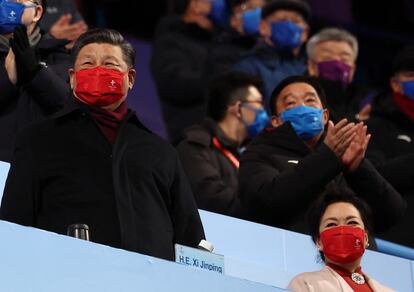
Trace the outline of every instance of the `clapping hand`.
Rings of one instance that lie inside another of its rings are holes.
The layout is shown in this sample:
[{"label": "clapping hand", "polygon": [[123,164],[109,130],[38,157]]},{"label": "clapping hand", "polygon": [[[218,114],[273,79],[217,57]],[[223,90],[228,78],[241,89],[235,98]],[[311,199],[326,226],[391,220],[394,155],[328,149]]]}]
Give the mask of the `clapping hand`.
[{"label": "clapping hand", "polygon": [[355,127],[355,123],[348,123],[347,119],[343,119],[335,125],[332,121],[328,121],[328,126],[327,133],[325,137],[324,142],[338,157],[342,157],[349,146],[351,142],[355,137],[357,128]]},{"label": "clapping hand", "polygon": [[357,169],[364,158],[365,154],[371,135],[367,133],[367,126],[362,123],[357,124],[356,127],[357,131],[348,147],[344,153],[341,158],[342,162],[347,168],[349,172],[353,172]]}]

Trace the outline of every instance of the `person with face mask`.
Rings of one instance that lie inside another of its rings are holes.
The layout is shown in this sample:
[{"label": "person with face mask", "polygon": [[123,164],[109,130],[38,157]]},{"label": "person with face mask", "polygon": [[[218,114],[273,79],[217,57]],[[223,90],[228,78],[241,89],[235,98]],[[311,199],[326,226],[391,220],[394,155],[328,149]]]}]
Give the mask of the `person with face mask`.
[{"label": "person with face mask", "polygon": [[262,8],[269,0],[233,0],[228,1],[230,8],[229,27],[218,34],[214,39],[209,49],[205,74],[209,81],[218,75],[231,71],[233,65],[237,63],[243,55],[250,51],[257,43],[259,39],[259,26],[261,19],[261,14]]},{"label": "person with face mask", "polygon": [[305,1],[299,0],[272,0],[263,7],[261,13],[261,21],[259,27],[259,34],[262,39],[253,49],[242,57],[239,62],[233,66],[233,71],[239,71],[256,76],[262,79],[264,84],[263,88],[266,105],[268,105],[272,91],[280,81],[289,76],[294,75],[300,75],[306,73],[306,59],[303,47],[308,38],[309,32],[309,20],[311,12],[309,5]]},{"label": "person with face mask", "polygon": [[70,66],[70,53],[64,48],[65,42],[45,38],[41,33],[38,24],[41,19],[47,4],[46,0],[21,1],[17,0],[1,0],[0,5],[0,113],[1,136],[0,141],[0,159],[7,162],[11,160],[16,133],[30,123],[41,119],[57,110],[60,104],[68,97],[69,87],[67,83],[67,71]]},{"label": "person with face mask", "polygon": [[205,236],[194,198],[174,148],[169,144],[146,129],[127,105],[127,96],[135,81],[135,49],[116,30],[96,29],[87,32],[78,39],[73,49],[74,65],[69,71],[72,94],[63,109],[50,118],[26,128],[19,134],[13,160],[7,180],[0,211],[0,219],[65,235],[68,226],[79,223],[88,225],[91,241],[114,247],[150,255],[170,260],[174,260],[174,243],[195,247]]},{"label": "person with face mask", "polygon": [[239,166],[239,158],[243,147],[246,141],[253,138],[269,124],[269,118],[263,107],[262,95],[259,91],[261,84],[256,78],[242,73],[227,73],[218,77],[210,83],[208,91],[207,111],[208,117],[202,123],[194,125],[186,130],[181,141],[177,147],[178,152],[189,180],[199,208],[231,216],[243,218],[243,214],[238,195],[238,184],[237,177]]},{"label": "person with face mask", "polygon": [[206,84],[204,72],[208,53],[208,49],[218,29],[217,17],[225,12],[222,1],[216,0],[186,0],[186,5],[182,14],[167,17],[160,22],[156,30],[151,63],[151,70],[160,98],[162,110],[170,142],[171,141],[174,145],[184,129],[193,124],[202,120],[205,112],[205,102],[203,94]]},{"label": "person with face mask", "polygon": [[386,233],[379,235],[384,239],[396,242],[414,248],[414,234],[411,227],[414,217],[414,182],[413,178],[414,168],[414,45],[408,45],[400,50],[396,55],[393,61],[389,87],[375,97],[372,103],[372,110],[371,117],[367,124],[373,135],[372,140],[367,151],[367,155],[381,173],[391,182],[394,187],[402,193],[407,201],[407,211],[400,223]]},{"label": "person with face mask", "polygon": [[367,134],[367,127],[361,123],[355,124],[344,119],[335,124],[329,120],[329,112],[326,108],[325,97],[322,87],[315,78],[307,76],[292,76],[283,80],[274,90],[271,101],[272,127],[264,131],[251,141],[242,156],[239,174],[239,185],[242,204],[246,209],[250,220],[277,227],[305,233],[306,227],[304,214],[308,208],[329,185],[347,186],[356,191],[370,204],[375,213],[378,230],[385,230],[397,222],[402,215],[405,208],[405,202],[401,196],[377,171],[365,157],[365,152],[371,135]]},{"label": "person with face mask", "polygon": [[358,42],[355,36],[343,29],[332,27],[323,29],[311,37],[307,43],[306,47],[308,58],[307,66],[309,75],[317,77],[322,85],[327,97],[327,104],[330,110],[332,121],[338,121],[343,118],[347,118],[350,120],[365,120],[369,118],[369,114],[371,109],[370,102],[377,92],[371,88],[364,86],[353,84],[354,77],[356,69],[356,61],[358,54]]},{"label": "person with face mask", "polygon": [[394,290],[384,286],[362,271],[361,262],[364,252],[370,245],[369,235],[374,233],[372,225],[372,212],[369,206],[349,189],[340,188],[329,190],[319,199],[313,205],[309,212],[308,218],[310,234],[319,251],[321,257],[325,264],[322,270],[314,272],[307,272],[300,274],[293,278],[288,286],[289,290],[294,292],[315,291],[347,292],[360,291],[390,292]]}]

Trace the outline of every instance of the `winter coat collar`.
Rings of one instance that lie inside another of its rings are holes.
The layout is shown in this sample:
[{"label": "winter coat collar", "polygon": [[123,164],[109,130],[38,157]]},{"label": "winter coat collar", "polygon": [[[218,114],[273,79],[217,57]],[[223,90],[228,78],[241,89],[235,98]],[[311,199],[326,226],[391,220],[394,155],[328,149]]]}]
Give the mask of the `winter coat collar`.
[{"label": "winter coat collar", "polygon": [[[64,119],[71,116],[76,115],[81,115],[90,114],[90,110],[88,106],[76,100],[72,93],[70,98],[66,102],[61,110],[55,113],[51,118],[60,119]],[[143,125],[136,115],[135,111],[128,109],[128,113],[125,120],[134,124],[139,128],[149,133],[152,133],[148,128]]]},{"label": "winter coat collar", "polygon": [[275,148],[283,149],[289,152],[293,152],[298,154],[302,156],[305,156],[311,152],[311,150],[296,133],[290,123],[291,122],[285,122],[280,126],[276,128],[268,128],[263,131],[248,145],[248,149],[251,149],[261,145],[266,145],[270,147]]}]

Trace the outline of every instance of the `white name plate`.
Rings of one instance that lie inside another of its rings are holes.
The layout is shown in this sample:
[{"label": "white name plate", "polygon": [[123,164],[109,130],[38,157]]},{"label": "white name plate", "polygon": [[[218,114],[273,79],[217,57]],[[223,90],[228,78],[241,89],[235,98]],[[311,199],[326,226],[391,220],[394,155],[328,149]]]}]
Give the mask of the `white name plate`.
[{"label": "white name plate", "polygon": [[175,244],[175,262],[182,264],[207,271],[215,272],[220,274],[224,274],[224,256],[206,251],[177,244]]}]

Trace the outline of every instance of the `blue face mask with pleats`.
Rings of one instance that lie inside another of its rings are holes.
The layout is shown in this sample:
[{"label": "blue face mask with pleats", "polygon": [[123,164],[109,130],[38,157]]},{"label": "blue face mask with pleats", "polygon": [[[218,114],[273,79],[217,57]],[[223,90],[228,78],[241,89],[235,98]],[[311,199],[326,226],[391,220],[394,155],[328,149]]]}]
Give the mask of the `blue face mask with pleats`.
[{"label": "blue face mask with pleats", "polygon": [[32,5],[28,6],[18,3],[11,1],[4,0],[0,0],[0,34],[12,33],[17,26],[22,24],[22,16],[25,10],[25,9],[32,8],[36,7],[36,5]]},{"label": "blue face mask with pleats", "polygon": [[276,22],[271,22],[271,40],[274,45],[278,48],[283,49],[293,49],[299,47],[301,43],[301,39],[304,29],[290,21],[280,21]]},{"label": "blue face mask with pleats", "polygon": [[259,27],[261,19],[261,14],[262,10],[261,8],[257,8],[255,9],[249,10],[242,13],[241,18],[242,16],[243,26],[243,31],[245,35],[255,36],[259,35]]},{"label": "blue face mask with pleats", "polygon": [[211,0],[211,10],[208,16],[213,22],[215,24],[221,27],[226,27],[228,22],[227,8],[225,0]]},{"label": "blue face mask with pleats", "polygon": [[403,94],[407,97],[412,100],[414,100],[414,80],[410,81],[401,82],[403,89]]},{"label": "blue face mask with pleats", "polygon": [[269,115],[267,113],[264,109],[258,109],[251,106],[247,104],[244,104],[243,106],[255,112],[256,114],[255,120],[250,124],[248,124],[243,120],[242,119],[243,122],[246,126],[248,133],[249,138],[253,138],[259,134],[262,130],[266,128],[268,125],[270,121]]},{"label": "blue face mask with pleats", "polygon": [[305,140],[309,140],[322,133],[323,129],[323,125],[322,116],[323,110],[318,108],[301,105],[291,109],[286,110],[281,114],[281,118],[283,122],[289,121],[296,133],[301,139]]}]

